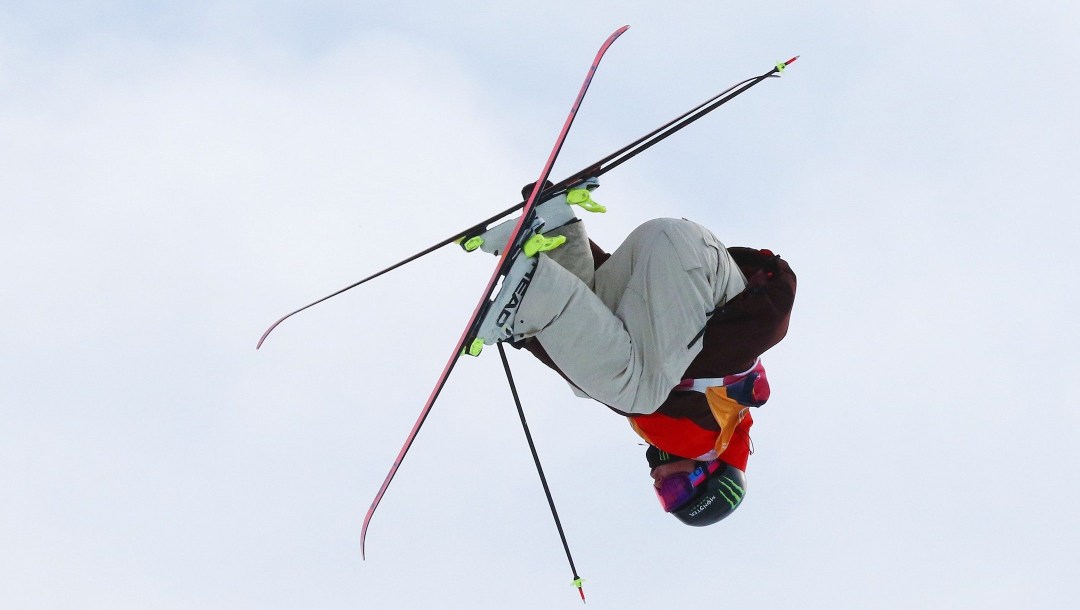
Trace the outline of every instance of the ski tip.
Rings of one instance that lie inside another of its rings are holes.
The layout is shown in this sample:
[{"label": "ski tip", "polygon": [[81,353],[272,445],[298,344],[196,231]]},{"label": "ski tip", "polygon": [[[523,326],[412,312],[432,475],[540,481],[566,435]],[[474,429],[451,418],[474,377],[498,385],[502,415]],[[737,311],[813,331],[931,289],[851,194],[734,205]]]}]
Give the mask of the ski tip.
[{"label": "ski tip", "polygon": [[259,350],[267,338],[269,334],[289,316],[284,316],[273,323],[262,335],[256,345],[256,350]]},{"label": "ski tip", "polygon": [[576,588],[583,603],[587,603],[583,589],[583,585],[584,579],[577,577],[572,581],[572,585]]}]

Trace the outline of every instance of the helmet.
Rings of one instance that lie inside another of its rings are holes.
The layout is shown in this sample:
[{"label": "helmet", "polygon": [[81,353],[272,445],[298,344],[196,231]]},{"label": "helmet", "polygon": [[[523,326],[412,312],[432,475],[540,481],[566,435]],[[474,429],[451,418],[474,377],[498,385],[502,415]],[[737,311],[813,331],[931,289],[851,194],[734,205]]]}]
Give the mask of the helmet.
[{"label": "helmet", "polygon": [[[712,462],[699,464],[699,468],[688,476],[692,481],[701,472],[704,476],[704,480],[696,486],[696,492],[686,504],[671,511],[674,516],[685,524],[697,527],[711,525],[727,517],[741,504],[746,492],[746,481],[744,472],[719,460],[713,460]],[[708,469],[715,466],[712,471]]]},{"label": "helmet", "polygon": [[685,524],[698,527],[711,525],[727,517],[741,504],[746,492],[746,479],[743,471],[718,459],[707,462],[696,462],[697,467],[690,473],[677,474],[665,477],[655,491],[663,508]]}]

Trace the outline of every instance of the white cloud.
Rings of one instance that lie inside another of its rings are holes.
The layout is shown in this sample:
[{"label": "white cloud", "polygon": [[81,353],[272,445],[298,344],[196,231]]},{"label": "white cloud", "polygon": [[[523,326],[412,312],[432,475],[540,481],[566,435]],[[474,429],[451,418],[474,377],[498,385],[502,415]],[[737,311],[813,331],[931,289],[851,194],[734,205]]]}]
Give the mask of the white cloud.
[{"label": "white cloud", "polygon": [[764,84],[604,180],[609,215],[589,222],[609,248],[634,224],[654,215],[687,215],[711,225],[724,241],[771,247],[790,258],[801,280],[791,338],[766,357],[776,397],[757,419],[746,510],[720,529],[688,532],[655,510],[638,445],[623,421],[570,393],[521,354],[511,354],[527,411],[592,605],[685,605],[698,599],[697,589],[656,583],[721,582],[732,606],[1060,605],[1067,595],[1076,475],[1070,471],[1076,367],[1068,245],[1076,241],[1074,79],[1060,67],[1071,9],[1046,3],[1025,8],[907,4],[889,8],[856,3],[809,9],[641,3],[562,10],[563,4],[455,16],[439,6],[270,5],[262,14],[236,3],[160,12],[129,7],[7,13],[0,56],[0,254],[3,258],[0,403],[6,421],[0,480],[10,499],[0,511],[0,597],[20,607],[175,607],[417,606],[545,607],[574,600],[566,566],[493,353],[460,363],[372,526],[367,564],[358,564],[358,524],[459,331],[491,262],[447,249],[291,319],[256,354],[253,343],[275,317],[375,271],[507,206],[538,169],[595,46],[617,24],[635,26],[606,59],[559,167],[574,169],[789,52],[804,56],[782,80]]}]

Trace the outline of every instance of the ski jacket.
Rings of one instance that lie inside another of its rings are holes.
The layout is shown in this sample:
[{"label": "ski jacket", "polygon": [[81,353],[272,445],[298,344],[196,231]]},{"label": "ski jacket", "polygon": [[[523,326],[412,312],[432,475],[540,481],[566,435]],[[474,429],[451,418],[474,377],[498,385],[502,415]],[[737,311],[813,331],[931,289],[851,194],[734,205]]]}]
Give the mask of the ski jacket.
[{"label": "ski jacket", "polygon": [[701,426],[690,419],[674,417],[660,413],[655,413],[650,415],[629,417],[628,421],[641,438],[651,445],[670,454],[691,459],[706,461],[717,458],[745,472],[752,449],[749,431],[754,421],[748,410],[743,410],[727,442],[722,451],[716,448],[722,432],[713,425]]},{"label": "ski jacket", "polygon": [[[747,287],[713,313],[698,339],[703,342],[702,349],[683,375],[685,383],[700,379],[722,378],[751,370],[760,355],[784,338],[787,331],[796,285],[796,277],[787,262],[770,251],[732,246],[728,251],[747,279]],[[690,459],[718,457],[744,471],[750,450],[749,430],[753,421],[744,403],[733,399],[724,387],[710,387],[703,391],[690,391],[674,388],[655,413],[644,415],[627,415],[634,430],[648,443],[663,451]],[[549,367],[562,374],[538,341],[526,341],[523,346]],[[599,267],[611,256],[590,240],[595,267]]]}]

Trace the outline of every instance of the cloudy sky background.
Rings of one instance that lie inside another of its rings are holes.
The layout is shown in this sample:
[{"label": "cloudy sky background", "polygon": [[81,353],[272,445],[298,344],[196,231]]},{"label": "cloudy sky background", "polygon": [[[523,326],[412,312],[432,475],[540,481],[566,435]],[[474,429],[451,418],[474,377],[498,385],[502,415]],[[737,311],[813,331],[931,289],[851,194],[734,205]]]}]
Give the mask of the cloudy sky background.
[{"label": "cloudy sky background", "polygon": [[616,26],[632,25],[607,55],[554,173],[561,178],[736,82],[798,53],[803,57],[780,79],[767,82],[606,177],[596,196],[611,212],[586,220],[597,241],[613,249],[631,228],[654,216],[685,216],[709,226],[728,244],[769,247],[789,258],[801,281],[789,339],[765,356],[775,396],[756,416],[748,498],[736,517],[706,531],[684,528],[657,508],[637,437],[619,417],[578,398],[524,354],[510,354],[528,415],[592,608],[656,608],[706,604],[745,608],[1062,607],[1077,596],[1077,403],[1075,255],[1080,84],[1073,56],[1080,10],[1059,2],[711,2],[382,3],[362,2],[52,2],[0,4],[0,356],[0,604],[7,608],[554,608],[579,604],[494,351],[460,363],[371,525],[366,563],[357,542],[364,513],[474,306],[494,260],[449,248],[287,321],[258,353],[254,343],[272,320],[506,208],[539,171],[596,48]]}]

